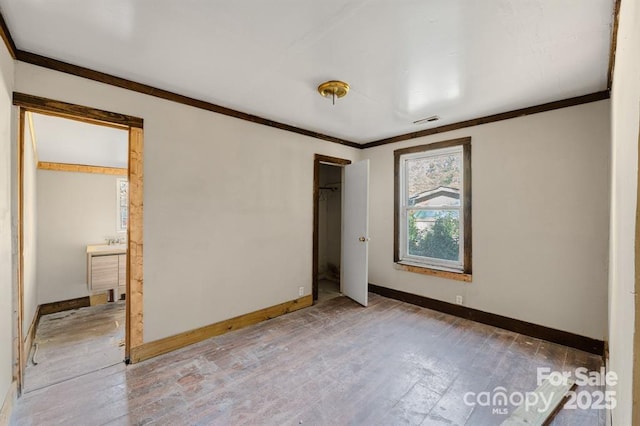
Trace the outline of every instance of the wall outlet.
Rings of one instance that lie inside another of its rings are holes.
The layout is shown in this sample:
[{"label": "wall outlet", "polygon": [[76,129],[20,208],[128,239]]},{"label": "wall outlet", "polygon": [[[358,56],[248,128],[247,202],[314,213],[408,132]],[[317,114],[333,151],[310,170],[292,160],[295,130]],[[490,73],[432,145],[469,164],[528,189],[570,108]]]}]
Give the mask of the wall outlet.
[{"label": "wall outlet", "polygon": [[299,296],[303,296],[304,294],[304,287],[299,287]]},{"label": "wall outlet", "polygon": [[463,305],[463,296],[461,295],[457,295],[456,298],[456,304],[461,305]]}]

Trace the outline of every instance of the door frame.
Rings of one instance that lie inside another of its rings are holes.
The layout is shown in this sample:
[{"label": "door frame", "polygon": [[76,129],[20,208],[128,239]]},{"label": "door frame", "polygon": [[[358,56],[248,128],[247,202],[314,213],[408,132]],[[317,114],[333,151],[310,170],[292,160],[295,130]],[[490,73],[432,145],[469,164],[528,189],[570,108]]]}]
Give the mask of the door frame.
[{"label": "door frame", "polygon": [[314,160],[313,199],[313,246],[312,269],[312,295],[315,302],[318,298],[318,271],[319,249],[319,206],[320,184],[320,165],[324,164],[342,167],[352,163],[351,160],[328,156],[315,153]]},{"label": "door frame", "polygon": [[17,160],[18,204],[18,231],[17,300],[18,305],[16,310],[17,338],[15,352],[17,359],[14,373],[18,389],[18,395],[22,393],[23,375],[28,356],[28,348],[24,348],[23,324],[24,307],[23,303],[24,281],[24,234],[23,230],[24,218],[24,144],[26,112],[31,112],[70,119],[92,124],[123,129],[128,131],[128,168],[127,174],[129,182],[129,220],[127,232],[127,275],[125,304],[126,308],[125,324],[125,362],[129,363],[131,349],[143,343],[143,119],[136,117],[20,93],[13,92],[13,105],[19,108],[18,156]]}]

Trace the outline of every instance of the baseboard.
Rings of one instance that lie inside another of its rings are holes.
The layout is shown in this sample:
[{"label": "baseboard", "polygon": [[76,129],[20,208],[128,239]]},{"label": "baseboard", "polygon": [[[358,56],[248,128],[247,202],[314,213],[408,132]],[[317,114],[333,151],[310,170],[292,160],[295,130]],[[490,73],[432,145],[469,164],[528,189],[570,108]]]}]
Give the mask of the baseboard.
[{"label": "baseboard", "polygon": [[8,425],[10,420],[14,405],[17,399],[17,382],[13,381],[10,386],[8,391],[4,398],[2,406],[0,409],[0,425]]},{"label": "baseboard", "polygon": [[370,283],[368,291],[387,297],[434,310],[470,320],[504,329],[532,337],[574,348],[591,353],[604,356],[604,341],[591,338],[560,330],[555,329],[475,309],[401,291],[375,285]]},{"label": "baseboard", "polygon": [[47,303],[40,305],[40,316],[64,311],[69,310],[81,308],[90,306],[90,296],[84,297],[49,303]]},{"label": "baseboard", "polygon": [[38,306],[35,313],[30,326],[26,334],[23,344],[24,352],[25,356],[23,362],[23,368],[28,362],[31,347],[35,338],[38,323],[41,316],[41,311],[40,306]]},{"label": "baseboard", "polygon": [[129,362],[135,363],[161,355],[207,339],[213,337],[233,331],[295,311],[313,305],[313,300],[312,295],[308,295],[300,298],[269,307],[236,317],[155,341],[149,342],[136,347],[131,348]]}]

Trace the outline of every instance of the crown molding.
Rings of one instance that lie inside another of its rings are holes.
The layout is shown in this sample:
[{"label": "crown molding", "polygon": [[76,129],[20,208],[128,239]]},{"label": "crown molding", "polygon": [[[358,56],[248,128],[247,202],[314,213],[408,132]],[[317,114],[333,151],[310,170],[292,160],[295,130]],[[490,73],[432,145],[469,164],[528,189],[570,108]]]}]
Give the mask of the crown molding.
[{"label": "crown molding", "polygon": [[15,44],[7,25],[1,12],[0,13],[0,36],[3,40],[6,46],[9,53],[13,59],[17,59],[17,52],[18,50]]},{"label": "crown molding", "polygon": [[17,50],[17,60],[34,65],[69,74],[140,93],[225,115],[251,122],[331,142],[356,148],[360,148],[360,144],[339,138],[308,130],[239,111],[201,100],[189,97],[141,83],[108,74],[33,53]]},{"label": "crown molding", "polygon": [[556,101],[501,113],[482,117],[414,132],[383,139],[363,144],[361,148],[365,149],[427,136],[439,133],[443,133],[464,128],[520,117],[583,104],[607,99],[611,96],[609,90],[602,91],[576,97]]},{"label": "crown molding", "polygon": [[617,40],[619,23],[621,0],[615,0],[613,14],[613,18],[611,38],[611,42],[609,56],[609,60],[607,78],[607,89],[612,90],[613,76],[615,65],[615,60],[617,48]]},{"label": "crown molding", "polygon": [[108,74],[33,53],[18,49],[15,44],[1,12],[0,15],[0,33],[11,56],[15,59],[26,63],[69,74],[148,95],[263,125],[342,145],[360,149],[365,149],[459,129],[524,116],[601,100],[609,98],[615,63],[615,55],[617,47],[617,33],[621,0],[615,0],[614,7],[611,44],[607,80],[607,90],[576,97],[468,120],[424,130],[403,134],[362,144],[286,124],[182,95],[141,83]]}]

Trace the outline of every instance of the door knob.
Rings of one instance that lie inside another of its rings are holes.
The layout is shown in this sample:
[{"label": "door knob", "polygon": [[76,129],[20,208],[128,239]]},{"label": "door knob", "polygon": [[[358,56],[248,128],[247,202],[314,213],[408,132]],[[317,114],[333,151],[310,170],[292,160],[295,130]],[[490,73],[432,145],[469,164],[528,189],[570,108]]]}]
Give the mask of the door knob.
[{"label": "door knob", "polygon": [[365,242],[369,241],[369,238],[367,238],[363,236],[361,236],[360,238],[359,236],[359,241],[361,242]]}]

